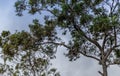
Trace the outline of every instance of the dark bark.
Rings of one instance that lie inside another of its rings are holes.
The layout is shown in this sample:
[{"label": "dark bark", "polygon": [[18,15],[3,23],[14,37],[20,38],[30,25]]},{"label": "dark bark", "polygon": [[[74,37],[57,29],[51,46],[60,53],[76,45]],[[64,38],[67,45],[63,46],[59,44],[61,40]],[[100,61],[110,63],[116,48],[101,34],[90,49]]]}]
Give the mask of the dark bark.
[{"label": "dark bark", "polygon": [[107,68],[108,68],[106,64],[106,60],[105,62],[102,60],[101,60],[102,72],[100,71],[97,72],[102,76],[108,76],[108,73]]},{"label": "dark bark", "polygon": [[[100,60],[102,68],[102,72],[98,72],[102,75],[100,76],[108,76],[107,68],[107,64],[106,64],[108,56],[109,56],[112,50],[112,49],[109,50],[107,54],[106,54],[104,50],[104,46],[102,46],[101,54],[101,60]],[[105,45],[106,38],[104,38],[103,43],[102,45]]]},{"label": "dark bark", "polygon": [[106,63],[105,63],[103,64],[102,65],[103,72],[102,76],[108,76],[107,67]]}]

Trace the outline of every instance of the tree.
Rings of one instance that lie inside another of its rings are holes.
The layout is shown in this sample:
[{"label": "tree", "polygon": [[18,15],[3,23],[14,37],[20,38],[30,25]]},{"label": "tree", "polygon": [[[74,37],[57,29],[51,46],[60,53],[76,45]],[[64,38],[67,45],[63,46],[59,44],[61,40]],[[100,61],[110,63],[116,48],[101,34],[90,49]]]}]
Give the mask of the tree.
[{"label": "tree", "polygon": [[[107,69],[110,65],[120,64],[120,45],[119,41],[120,41],[119,37],[120,31],[120,19],[119,21],[120,13],[120,1],[118,0],[58,0],[19,0],[15,3],[16,11],[18,16],[22,16],[23,15],[23,11],[28,11],[29,14],[33,14],[33,15],[37,13],[41,14],[41,11],[46,11],[51,13],[52,17],[48,15],[43,19],[45,19],[45,23],[44,27],[46,27],[45,31],[46,30],[49,30],[47,31],[43,32],[43,30],[41,29],[40,30],[37,28],[41,28],[40,24],[39,26],[32,26],[33,29],[34,27],[34,32],[32,29],[32,34],[30,33],[29,32],[30,36],[34,36],[37,37],[37,44],[33,45],[36,47],[36,46],[40,46],[42,43],[47,45],[48,43],[49,45],[64,46],[66,49],[67,47],[68,53],[65,55],[72,61],[77,59],[82,55],[86,57],[91,58],[99,62],[100,65],[102,66],[103,72],[99,71],[99,72],[101,75],[102,76],[108,76]],[[69,42],[69,44],[64,43],[66,42],[58,41],[59,39],[55,33],[56,28],[61,28],[63,32],[63,36],[64,35],[68,34],[68,31],[71,35],[71,39]],[[49,48],[53,47],[52,48],[51,50],[53,50],[54,46],[50,46]],[[50,29],[50,31],[53,30],[55,31],[53,32],[49,32]],[[34,40],[33,38],[31,41]],[[45,40],[40,40],[43,39]],[[50,41],[45,41],[48,40]],[[50,35],[50,39],[49,37]]]},{"label": "tree", "polygon": [[[0,69],[0,73],[2,73],[8,76],[8,75],[11,76],[60,76],[59,72],[54,68],[49,68],[50,64],[51,66],[50,59],[56,58],[55,57],[54,53],[56,52],[56,49],[52,47],[56,47],[56,45],[46,44],[45,45],[44,41],[53,41],[54,39],[54,37],[50,36],[55,34],[54,29],[49,28],[49,33],[45,33],[47,32],[46,30],[48,26],[43,26],[39,24],[38,20],[33,20],[33,24],[29,25],[31,32],[32,33],[29,33],[25,31],[17,32],[17,31],[13,34],[12,34],[8,31],[4,31],[1,33],[0,40],[0,47],[3,49],[0,52],[1,55],[0,55],[3,59],[4,63],[2,63],[0,64],[1,68]],[[43,42],[38,46],[37,44],[38,42]],[[48,34],[51,33],[53,34]]]}]

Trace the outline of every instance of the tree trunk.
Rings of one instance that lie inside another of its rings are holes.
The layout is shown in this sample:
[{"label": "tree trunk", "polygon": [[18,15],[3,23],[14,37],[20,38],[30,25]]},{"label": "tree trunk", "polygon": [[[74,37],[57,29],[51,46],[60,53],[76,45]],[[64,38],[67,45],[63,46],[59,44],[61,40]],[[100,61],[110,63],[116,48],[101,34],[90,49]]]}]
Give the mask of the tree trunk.
[{"label": "tree trunk", "polygon": [[105,62],[102,66],[103,72],[102,76],[108,76],[107,67],[106,63]]}]

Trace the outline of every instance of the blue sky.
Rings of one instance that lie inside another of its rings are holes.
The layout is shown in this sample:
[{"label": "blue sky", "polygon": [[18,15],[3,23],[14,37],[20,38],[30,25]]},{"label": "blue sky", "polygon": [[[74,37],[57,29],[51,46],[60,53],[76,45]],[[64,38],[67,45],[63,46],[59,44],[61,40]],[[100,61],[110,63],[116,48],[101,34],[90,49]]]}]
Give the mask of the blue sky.
[{"label": "blue sky", "polygon": [[[100,76],[97,71],[101,69],[101,68],[98,64],[98,63],[91,59],[85,58],[86,57],[81,57],[81,58],[74,62],[69,62],[68,58],[67,58],[62,54],[67,50],[63,49],[65,48],[59,47],[60,51],[59,49],[57,53],[57,58],[54,60],[52,60],[54,68],[55,66],[61,74],[61,76]],[[39,18],[41,23],[43,22],[42,16],[39,15],[33,16],[27,14],[23,14],[25,15],[21,17],[16,16],[15,14],[14,1],[16,0],[0,0],[0,33],[3,30],[11,30],[9,31],[15,32],[17,30],[29,30],[28,28],[28,24],[32,23],[32,20],[36,18]],[[108,68],[109,76],[119,76],[120,74],[120,67],[116,66],[110,66],[112,67]],[[67,41],[67,37],[61,37],[64,38],[63,40]]]}]

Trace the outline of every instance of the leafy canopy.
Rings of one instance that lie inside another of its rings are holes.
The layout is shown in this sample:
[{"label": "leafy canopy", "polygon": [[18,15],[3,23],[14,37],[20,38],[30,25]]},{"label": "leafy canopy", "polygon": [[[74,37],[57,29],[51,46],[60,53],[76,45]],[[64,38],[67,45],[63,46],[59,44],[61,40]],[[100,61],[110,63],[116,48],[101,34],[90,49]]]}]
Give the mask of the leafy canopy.
[{"label": "leafy canopy", "polygon": [[[17,42],[16,46],[23,50],[30,51],[37,52],[42,52],[46,57],[46,53],[49,58],[50,56],[54,54],[54,50],[59,44],[59,46],[63,46],[67,48],[68,52],[69,53],[65,54],[70,60],[71,61],[78,59],[81,55],[97,60],[99,63],[103,68],[103,72],[98,72],[103,76],[107,76],[107,70],[108,66],[116,64],[120,64],[120,42],[119,44],[120,38],[119,40],[120,28],[119,24],[120,22],[119,18],[120,16],[120,1],[118,0],[58,0],[19,0],[15,3],[16,11],[18,16],[22,16],[24,11],[28,11],[28,13],[34,15],[37,13],[41,14],[42,11],[46,11],[50,13],[51,13],[51,15],[47,15],[44,17],[45,21],[45,25],[43,25],[39,24],[38,20],[33,20],[33,24],[29,26],[30,28],[30,34],[28,31],[27,33],[23,31],[24,32],[15,33],[15,35],[18,34],[21,36],[15,36],[19,38],[17,41],[15,37],[15,43]],[[2,43],[1,44],[5,55],[10,56],[4,50],[6,50],[6,47],[13,50],[9,37],[13,36],[14,39],[14,34],[12,35],[6,35],[5,33],[5,37],[2,35],[1,39]],[[57,28],[61,28],[63,32],[63,35],[67,35],[69,31],[71,38],[68,42],[68,44],[64,42],[57,37]],[[11,52],[10,57],[11,57],[15,56],[16,52],[15,50],[14,52],[8,51]],[[26,33],[27,37],[25,35],[25,41],[23,38],[22,33]],[[3,37],[4,39],[5,40],[7,41],[3,41]],[[20,45],[18,42],[20,41]],[[20,40],[20,39],[22,39],[24,40]],[[27,47],[27,48],[24,47],[28,46]]]},{"label": "leafy canopy", "polygon": [[54,31],[53,26],[49,27],[48,25],[43,26],[40,24],[39,23],[37,19],[33,20],[33,24],[31,24],[29,25],[31,33],[25,31],[17,32],[17,31],[13,34],[12,34],[8,31],[4,31],[1,33],[0,40],[0,46],[2,49],[0,57],[1,56],[5,62],[0,64],[1,68],[0,67],[0,72],[7,75],[14,76],[19,76],[23,75],[28,76],[49,76],[53,75],[56,76],[60,76],[59,72],[54,68],[49,68],[50,64],[51,66],[50,59],[51,59],[55,58],[56,48],[55,50],[56,45],[50,44],[46,44],[46,42],[53,41],[54,43],[55,37],[55,29]]}]

